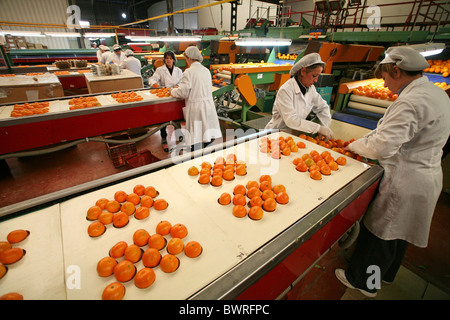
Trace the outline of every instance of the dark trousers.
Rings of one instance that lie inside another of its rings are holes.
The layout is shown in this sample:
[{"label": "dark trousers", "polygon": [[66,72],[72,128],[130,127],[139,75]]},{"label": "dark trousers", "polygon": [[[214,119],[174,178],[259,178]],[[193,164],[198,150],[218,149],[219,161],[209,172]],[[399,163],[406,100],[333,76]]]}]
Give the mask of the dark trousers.
[{"label": "dark trousers", "polygon": [[356,245],[354,253],[351,259],[350,265],[346,272],[347,279],[354,287],[372,292],[376,292],[376,289],[368,288],[367,284],[368,280],[373,274],[369,266],[375,266],[379,267],[381,280],[388,282],[393,282],[396,275],[400,267],[408,246],[408,242],[399,239],[395,240],[383,240],[374,235],[361,223],[361,230]]}]

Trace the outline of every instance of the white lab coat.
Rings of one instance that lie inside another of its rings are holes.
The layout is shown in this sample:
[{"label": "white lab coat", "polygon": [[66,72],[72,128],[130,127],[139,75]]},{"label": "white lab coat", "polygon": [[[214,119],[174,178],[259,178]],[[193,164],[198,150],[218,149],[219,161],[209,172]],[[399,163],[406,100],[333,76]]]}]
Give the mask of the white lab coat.
[{"label": "white lab coat", "polygon": [[109,57],[111,54],[111,52],[110,51],[106,51],[102,54],[101,63],[102,64],[106,64],[108,62],[109,58]]},{"label": "white lab coat", "polygon": [[377,128],[349,145],[350,150],[368,158],[379,160],[379,164],[384,168],[384,175],[380,182],[379,191],[366,214],[364,224],[370,231],[378,237],[385,240],[401,239],[420,247],[427,247],[431,221],[437,201],[442,189],[443,177],[441,166],[442,150],[450,134],[450,100],[445,92],[433,84],[424,76],[410,83],[401,93],[398,99],[388,107],[382,119],[378,123]]},{"label": "white lab coat", "polygon": [[111,52],[111,53],[108,58],[108,63],[114,63],[118,65],[126,58],[124,53],[122,52],[120,52],[120,55],[117,55],[115,52]]},{"label": "white lab coat", "polygon": [[198,62],[193,62],[189,68],[185,70],[182,77],[178,88],[174,88],[171,92],[172,96],[185,99],[185,105],[183,112],[186,123],[186,129],[189,133],[186,137],[186,142],[191,145],[203,142],[208,142],[215,138],[220,138],[222,135],[218,118],[213,100],[212,91],[212,80],[210,71]]},{"label": "white lab coat", "polygon": [[320,95],[317,91],[314,85],[309,88],[305,95],[303,95],[294,77],[292,77],[283,84],[278,91],[274,104],[272,112],[272,118],[264,129],[286,129],[288,128],[309,133],[316,133],[321,126],[317,123],[305,119],[312,110],[319,119],[323,125],[329,127],[331,120],[330,108],[327,103]]},{"label": "white lab coat", "polygon": [[141,75],[141,61],[133,56],[128,56],[121,62],[120,67],[124,69],[127,69],[131,71],[136,74]]},{"label": "white lab coat", "polygon": [[180,81],[183,74],[182,70],[178,67],[174,66],[174,68],[172,72],[172,74],[170,74],[169,70],[165,64],[156,69],[156,70],[152,77],[149,78],[148,82],[149,86],[151,86],[156,83],[157,84],[161,87],[166,87],[171,88],[179,84]]},{"label": "white lab coat", "polygon": [[98,62],[101,63],[102,59],[102,57],[103,53],[101,49],[98,49],[96,53]]}]

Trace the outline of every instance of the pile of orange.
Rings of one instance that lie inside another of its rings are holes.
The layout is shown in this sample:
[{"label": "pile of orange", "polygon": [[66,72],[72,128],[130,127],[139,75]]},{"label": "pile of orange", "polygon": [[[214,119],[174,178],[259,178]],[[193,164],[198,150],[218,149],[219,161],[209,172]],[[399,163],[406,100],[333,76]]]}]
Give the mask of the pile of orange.
[{"label": "pile of orange", "polygon": [[41,72],[40,72],[37,72],[33,73],[27,73],[24,75],[29,76],[36,76],[45,74]]},{"label": "pile of orange", "polygon": [[19,105],[20,104],[15,104],[12,111],[11,112],[10,116],[13,117],[18,117],[29,116],[39,114],[44,114],[49,112],[49,102],[35,102],[33,103],[26,103]]},{"label": "pile of orange", "polygon": [[422,71],[432,73],[438,73],[442,74],[443,77],[449,77],[450,73],[450,60],[427,60],[430,66]]},{"label": "pile of orange", "polygon": [[[0,280],[5,276],[8,271],[7,265],[10,265],[15,263],[22,259],[26,252],[25,250],[17,246],[13,246],[25,240],[30,234],[29,230],[17,229],[19,230],[14,230],[8,233],[6,241],[0,241]],[[22,295],[15,293],[8,293],[0,297],[0,300],[10,299],[21,300],[23,299]]]},{"label": "pile of orange", "polygon": [[245,162],[241,160],[237,160],[236,154],[227,154],[226,158],[222,157],[217,157],[213,165],[209,162],[205,161],[201,164],[200,171],[196,166],[192,166],[188,168],[188,175],[193,176],[191,177],[199,176],[198,183],[205,185],[209,184],[213,186],[219,186],[223,184],[223,180],[230,181],[235,180],[235,175],[242,176],[247,175],[247,167]]},{"label": "pile of orange", "polygon": [[448,84],[445,82],[434,82],[434,85],[439,86],[437,87],[443,88],[447,87]]},{"label": "pile of orange", "polygon": [[222,193],[217,202],[222,205],[226,205],[233,204],[232,214],[236,217],[241,218],[247,216],[253,220],[259,220],[263,218],[264,212],[272,212],[276,210],[278,204],[286,205],[289,201],[289,197],[283,184],[272,185],[272,179],[270,175],[260,175],[259,181],[253,180],[248,181],[246,185],[239,184],[234,187],[233,192],[233,196],[226,192]]},{"label": "pile of orange", "polygon": [[377,99],[394,101],[398,98],[398,94],[393,94],[389,89],[384,87],[384,83],[383,82],[380,82],[376,83],[372,83],[368,85],[363,86],[359,86],[358,88],[352,90],[352,93],[360,96],[364,96],[373,98]]},{"label": "pile of orange", "polygon": [[69,102],[69,109],[71,110],[75,110],[79,109],[96,107],[101,105],[96,97],[80,97],[76,98],[72,98]]},{"label": "pile of orange", "polygon": [[298,148],[304,148],[305,146],[300,144],[300,145],[296,144],[291,135],[286,138],[280,136],[278,139],[269,139],[268,137],[264,137],[260,139],[260,152],[269,154],[270,152],[272,158],[276,159],[280,159],[281,155],[288,156],[293,152],[298,152]]},{"label": "pile of orange", "polygon": [[[217,78],[217,75],[215,74],[212,77],[212,83],[218,85],[222,86],[226,86],[227,84],[224,80],[223,78]],[[213,71],[215,72],[214,73],[217,73],[217,69]]]},{"label": "pile of orange", "polygon": [[167,201],[163,199],[155,199],[160,193],[152,186],[144,186],[140,184],[134,187],[132,193],[127,193],[123,190],[119,190],[115,192],[113,199],[102,198],[97,200],[96,203],[87,210],[86,218],[90,223],[88,227],[88,235],[92,237],[97,237],[106,232],[106,226],[111,224],[118,229],[124,227],[129,224],[129,219],[133,214],[136,220],[142,220],[150,216],[150,208],[160,211],[167,209],[168,205]]},{"label": "pile of orange", "polygon": [[162,88],[151,89],[150,92],[152,94],[156,95],[158,98],[169,97],[171,96],[170,89],[166,87],[162,87]]},{"label": "pile of orange", "polygon": [[1,74],[0,77],[13,77],[16,75],[14,74]]},{"label": "pile of orange", "polygon": [[92,71],[90,70],[78,70],[77,72],[81,74],[88,73]]},{"label": "pile of orange", "polygon": [[54,75],[68,75],[71,73],[68,71],[58,71],[54,72]]},{"label": "pile of orange", "polygon": [[339,166],[344,166],[347,161],[345,157],[341,156],[335,159],[331,155],[329,151],[323,151],[320,155],[317,150],[313,150],[309,153],[305,153],[300,157],[294,159],[293,163],[297,171],[302,172],[309,172],[311,178],[315,180],[321,180],[323,175],[328,176],[334,171],[339,170]]},{"label": "pile of orange", "polygon": [[[107,277],[114,276],[115,282],[108,284],[104,290],[102,296],[102,300],[119,300],[123,298],[125,294],[125,288],[123,284],[133,279],[136,287],[140,289],[144,289],[150,287],[156,279],[156,275],[155,271],[159,269],[166,273],[172,273],[179,269],[180,263],[179,254],[183,252],[188,258],[197,258],[202,252],[202,247],[198,241],[190,241],[184,244],[188,231],[185,225],[178,223],[173,225],[168,221],[160,221],[155,228],[155,234],[150,234],[146,229],[139,229],[134,232],[132,238],[133,242],[130,244],[123,240],[116,243],[109,251],[108,255],[99,260],[97,264],[97,272],[100,277]],[[136,265],[135,264],[142,260],[143,267],[138,271]],[[160,251],[166,248],[167,253],[162,255]],[[170,235],[169,241],[164,237]]]},{"label": "pile of orange", "polygon": [[133,91],[127,92],[129,91],[125,92],[121,92],[113,94],[111,94],[111,97],[115,99],[117,102],[122,103],[127,103],[131,102],[142,101],[143,99],[144,98],[137,93],[138,92]]}]

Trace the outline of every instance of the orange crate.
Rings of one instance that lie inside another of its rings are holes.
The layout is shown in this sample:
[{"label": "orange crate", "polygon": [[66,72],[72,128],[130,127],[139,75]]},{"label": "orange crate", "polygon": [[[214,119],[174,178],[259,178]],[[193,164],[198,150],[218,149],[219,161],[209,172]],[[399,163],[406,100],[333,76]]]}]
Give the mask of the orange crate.
[{"label": "orange crate", "polygon": [[[113,163],[114,167],[118,168],[125,165],[125,157],[137,153],[137,148],[135,142],[130,142],[126,143],[106,143],[106,147],[109,155]],[[130,140],[129,134],[122,134],[117,136],[105,136],[104,139],[121,140]]]}]

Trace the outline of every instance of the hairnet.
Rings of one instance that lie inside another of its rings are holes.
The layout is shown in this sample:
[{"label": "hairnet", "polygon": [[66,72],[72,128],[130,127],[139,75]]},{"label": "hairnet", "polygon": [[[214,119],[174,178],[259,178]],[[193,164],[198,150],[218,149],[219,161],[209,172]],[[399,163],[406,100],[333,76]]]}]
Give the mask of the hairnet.
[{"label": "hairnet", "polygon": [[134,52],[132,50],[128,49],[127,50],[126,49],[124,53],[125,55],[126,56],[133,56],[134,54]]},{"label": "hairnet", "polygon": [[115,44],[114,43],[113,48],[114,51],[120,49],[121,51],[121,47],[117,44]]},{"label": "hairnet", "polygon": [[203,58],[198,48],[194,46],[190,46],[185,50],[183,54],[188,57],[194,60],[201,62],[203,61]]},{"label": "hairnet", "polygon": [[407,71],[420,71],[424,69],[429,67],[429,64],[425,58],[417,51],[411,48],[406,47],[390,47],[386,52],[386,57],[379,64],[395,63],[400,69]]},{"label": "hairnet", "polygon": [[325,62],[322,61],[320,55],[317,53],[310,53],[301,58],[298,62],[294,64],[290,71],[290,75],[295,75],[298,71],[304,67],[308,67],[315,64],[321,63],[325,65]]}]

